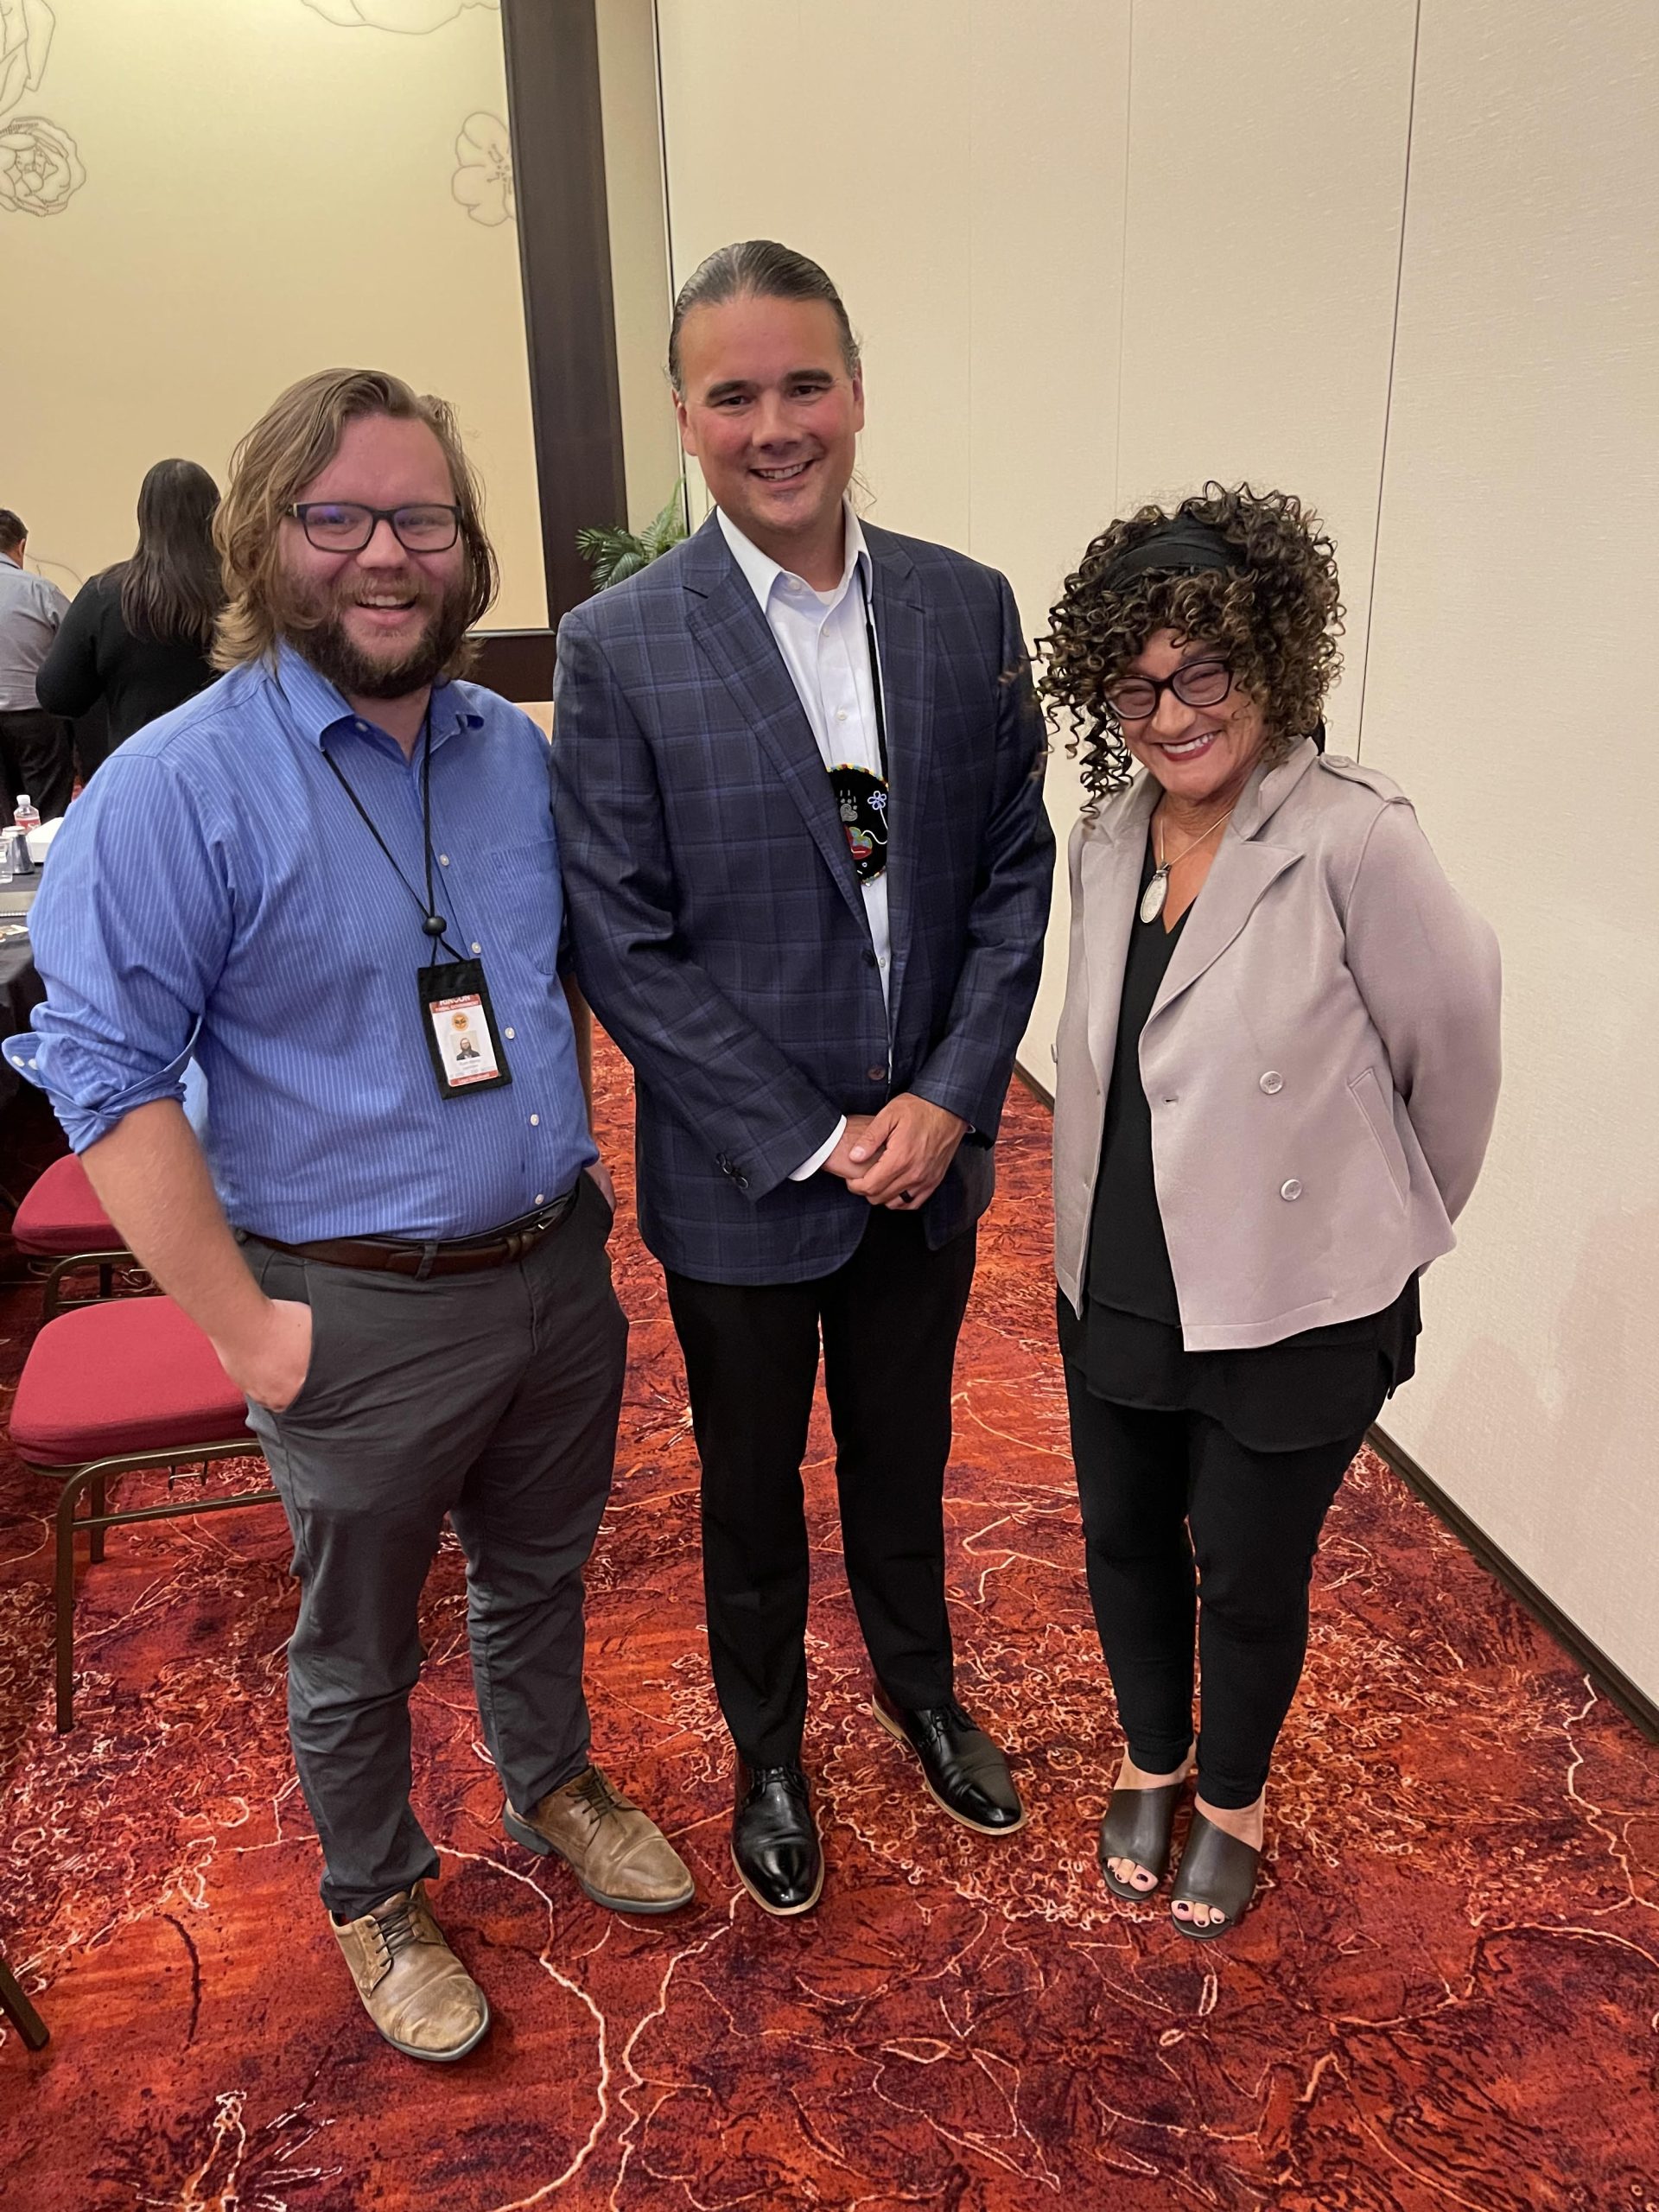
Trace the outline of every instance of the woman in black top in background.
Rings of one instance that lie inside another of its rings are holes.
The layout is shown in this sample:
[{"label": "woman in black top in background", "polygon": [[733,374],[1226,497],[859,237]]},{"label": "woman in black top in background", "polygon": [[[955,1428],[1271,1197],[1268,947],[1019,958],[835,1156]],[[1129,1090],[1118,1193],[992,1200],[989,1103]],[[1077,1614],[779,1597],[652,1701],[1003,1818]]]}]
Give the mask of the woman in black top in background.
[{"label": "woman in black top in background", "polygon": [[215,680],[209,655],[215,620],[226,597],[210,530],[219,493],[209,473],[190,461],[170,459],[154,464],[143,480],[137,506],[138,546],[133,556],[91,579],[78,594],[35,679],[41,704],[48,712],[75,719],[104,700],[109,721],[109,750]]}]

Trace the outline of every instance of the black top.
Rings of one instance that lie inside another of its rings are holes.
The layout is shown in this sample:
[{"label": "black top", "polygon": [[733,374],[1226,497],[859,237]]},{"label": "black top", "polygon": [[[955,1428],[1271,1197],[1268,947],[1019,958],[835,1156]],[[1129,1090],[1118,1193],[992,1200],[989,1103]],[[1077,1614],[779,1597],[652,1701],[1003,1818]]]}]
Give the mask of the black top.
[{"label": "black top", "polygon": [[37,675],[36,690],[42,709],[73,719],[87,712],[101,696],[106,702],[111,749],[142,727],[188,700],[216,679],[203,649],[194,645],[159,642],[133,634],[121,617],[119,574],[92,578],[77,594]]},{"label": "black top", "polygon": [[[1135,919],[1127,955],[1119,1023],[1090,1224],[1083,1319],[1079,1320],[1062,1292],[1057,1304],[1063,1356],[1081,1369],[1092,1395],[1145,1409],[1199,1412],[1215,1419],[1249,1450],[1296,1450],[1357,1436],[1371,1422],[1385,1397],[1414,1371],[1414,1347],[1421,1324],[1417,1279],[1411,1277],[1392,1304],[1379,1313],[1299,1333],[1275,1344],[1246,1351],[1191,1352],[1183,1346],[1177,1298],[1154,1179],[1151,1116],[1139,1069],[1139,1039],[1188,916],[1170,929]],[[1149,831],[1141,888],[1152,880],[1154,865]]]}]

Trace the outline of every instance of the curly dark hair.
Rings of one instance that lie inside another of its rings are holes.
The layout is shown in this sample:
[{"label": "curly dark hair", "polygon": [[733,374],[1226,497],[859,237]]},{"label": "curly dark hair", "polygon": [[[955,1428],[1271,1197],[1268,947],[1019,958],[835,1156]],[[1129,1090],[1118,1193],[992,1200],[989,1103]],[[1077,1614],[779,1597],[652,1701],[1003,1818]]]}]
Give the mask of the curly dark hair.
[{"label": "curly dark hair", "polygon": [[[1149,504],[1095,537],[1051,613],[1049,634],[1038,641],[1041,659],[1040,691],[1046,708],[1069,715],[1068,754],[1080,757],[1089,813],[1129,781],[1135,765],[1103,692],[1160,629],[1220,647],[1232,667],[1236,688],[1259,704],[1266,730],[1268,758],[1281,756],[1318,724],[1323,701],[1341,664],[1336,641],[1344,626],[1333,545],[1317,517],[1293,495],[1208,482],[1171,513]],[[1206,524],[1243,553],[1244,567],[1191,573],[1147,572],[1113,591],[1102,580],[1113,562],[1160,526],[1178,518]]]}]

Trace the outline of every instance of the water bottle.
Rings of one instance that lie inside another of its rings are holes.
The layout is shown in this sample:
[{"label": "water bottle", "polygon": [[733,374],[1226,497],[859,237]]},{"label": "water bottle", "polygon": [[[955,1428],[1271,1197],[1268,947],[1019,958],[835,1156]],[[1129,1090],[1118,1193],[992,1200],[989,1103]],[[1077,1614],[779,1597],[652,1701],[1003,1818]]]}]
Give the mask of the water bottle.
[{"label": "water bottle", "polygon": [[41,817],[27,793],[17,795],[14,820],[15,827],[6,832],[7,842],[13,849],[12,874],[14,878],[26,877],[35,873],[35,862],[28,844],[29,831],[40,827]]}]

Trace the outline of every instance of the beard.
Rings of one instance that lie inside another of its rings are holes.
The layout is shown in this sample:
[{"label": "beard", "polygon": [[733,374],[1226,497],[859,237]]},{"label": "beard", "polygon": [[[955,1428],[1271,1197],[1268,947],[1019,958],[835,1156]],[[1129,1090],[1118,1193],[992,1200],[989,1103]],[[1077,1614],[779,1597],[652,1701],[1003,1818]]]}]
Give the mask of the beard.
[{"label": "beard", "polygon": [[433,685],[455,657],[468,628],[469,584],[464,575],[443,586],[413,572],[404,576],[377,579],[372,591],[409,590],[426,617],[418,641],[390,658],[359,645],[345,628],[345,610],[362,601],[370,588],[346,582],[306,584],[290,577],[273,612],[276,633],[346,697],[385,701],[404,697]]}]

